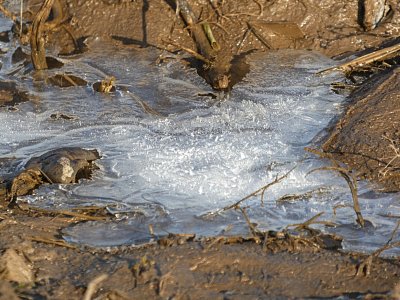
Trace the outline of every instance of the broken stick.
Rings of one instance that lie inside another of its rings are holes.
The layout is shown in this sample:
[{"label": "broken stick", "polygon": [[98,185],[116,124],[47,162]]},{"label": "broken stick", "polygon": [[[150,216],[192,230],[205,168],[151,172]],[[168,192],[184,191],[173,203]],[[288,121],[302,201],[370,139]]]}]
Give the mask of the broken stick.
[{"label": "broken stick", "polygon": [[219,59],[218,55],[220,51],[219,46],[213,35],[209,23],[204,27],[199,24],[198,19],[186,0],[176,0],[176,4],[182,18],[189,28],[200,55],[206,58],[211,63],[205,63],[203,66],[204,69],[203,76],[212,87],[217,90],[224,90],[228,88],[230,83],[230,79],[228,74],[229,70],[229,64],[227,64],[225,59]]},{"label": "broken stick", "polygon": [[323,70],[316,74],[325,74],[333,71],[337,71],[350,72],[358,68],[366,66],[377,61],[381,61],[387,59],[391,57],[400,51],[400,44],[398,44],[375,51],[352,60],[349,62],[336,66]]},{"label": "broken stick", "polygon": [[34,67],[37,70],[41,70],[49,68],[46,61],[45,45],[45,41],[43,35],[44,24],[49,16],[52,7],[55,0],[45,0],[42,6],[36,15],[33,21],[32,27],[32,31],[30,39],[31,51],[31,56]]}]

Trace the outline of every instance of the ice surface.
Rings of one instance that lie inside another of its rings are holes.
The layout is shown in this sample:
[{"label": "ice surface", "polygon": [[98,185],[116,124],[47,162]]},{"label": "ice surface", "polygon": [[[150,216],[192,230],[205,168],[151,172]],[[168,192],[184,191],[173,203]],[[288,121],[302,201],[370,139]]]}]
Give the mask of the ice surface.
[{"label": "ice surface", "polygon": [[[323,166],[324,162],[306,153],[304,147],[317,147],[326,127],[341,111],[342,97],[331,92],[328,85],[336,78],[315,76],[316,71],[331,66],[333,62],[319,54],[306,51],[288,51],[254,54],[249,57],[251,71],[242,83],[237,85],[226,100],[220,101],[198,95],[212,92],[194,70],[186,69],[175,58],[160,66],[155,65],[156,54],[134,49],[123,51],[103,46],[82,58],[64,59],[64,69],[49,72],[71,72],[92,83],[112,74],[117,78],[118,91],[110,95],[97,94],[90,88],[59,88],[21,78],[25,68],[14,77],[39,99],[35,105],[28,103],[21,104],[17,113],[2,109],[0,113],[0,154],[4,156],[14,155],[25,160],[60,146],[75,146],[98,149],[103,154],[93,180],[73,185],[45,185],[26,199],[36,205],[54,208],[88,205],[103,205],[118,216],[119,220],[108,224],[97,222],[83,223],[64,231],[65,238],[73,242],[99,246],[139,243],[150,238],[148,225],[152,224],[156,234],[161,235],[171,232],[183,232],[204,235],[219,234],[231,224],[230,234],[248,234],[242,215],[232,210],[215,216],[206,215],[239,200],[295,167],[287,178],[267,191],[263,207],[258,197],[247,200],[249,216],[260,228],[281,229],[290,224],[303,222],[320,212],[326,212],[321,219],[337,222],[339,227],[327,230],[344,235],[346,248],[369,251],[385,243],[394,227],[396,220],[380,216],[390,213],[400,213],[399,194],[380,194],[370,191],[366,183],[361,183],[360,198],[363,215],[375,226],[362,230],[356,226],[353,210],[342,208],[335,217],[332,212],[335,205],[351,203],[350,192],[344,180],[335,174],[324,171],[308,174],[311,170]],[[51,120],[50,115],[56,112],[73,115],[77,120]],[[304,194],[300,200],[276,203],[278,199],[289,194]],[[164,116],[162,117],[144,112],[138,98]],[[6,55],[3,59],[6,67],[1,70],[2,78],[7,79],[7,67],[12,68]]]}]

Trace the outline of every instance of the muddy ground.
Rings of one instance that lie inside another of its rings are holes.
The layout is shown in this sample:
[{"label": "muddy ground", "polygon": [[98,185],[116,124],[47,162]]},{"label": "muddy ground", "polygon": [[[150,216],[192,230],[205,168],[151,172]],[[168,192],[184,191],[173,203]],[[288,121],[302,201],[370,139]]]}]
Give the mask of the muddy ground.
[{"label": "muddy ground", "polygon": [[3,251],[0,260],[2,283],[0,289],[0,299],[82,299],[90,283],[99,276],[107,274],[94,290],[93,299],[209,299],[308,298],[312,297],[325,298],[347,296],[351,298],[366,297],[372,299],[398,297],[400,277],[400,266],[398,261],[374,258],[368,271],[367,266],[362,264],[368,261],[366,256],[353,253],[343,253],[335,249],[338,244],[332,243],[319,243],[317,239],[295,239],[291,240],[287,237],[270,237],[266,243],[258,243],[251,238],[214,238],[195,240],[191,235],[185,235],[166,238],[158,242],[140,247],[120,247],[108,250],[79,247],[62,242],[59,235],[60,229],[78,221],[73,218],[55,214],[51,216],[42,212],[10,210],[2,213],[0,246]]},{"label": "muddy ground", "polygon": [[[337,240],[309,230],[306,237],[285,233],[266,233],[262,236],[249,237],[197,239],[189,235],[175,236],[139,247],[120,247],[113,249],[94,249],[65,243],[60,234],[62,228],[94,218],[112,218],[105,213],[94,210],[87,217],[87,210],[78,215],[64,212],[48,212],[34,210],[23,204],[10,208],[4,197],[0,213],[0,277],[0,299],[82,299],[125,299],[148,298],[187,299],[208,298],[235,299],[274,298],[326,298],[339,297],[377,299],[400,299],[400,267],[398,259],[384,259],[342,252]],[[246,68],[240,68],[248,52],[290,48],[317,50],[331,57],[342,58],[375,51],[379,47],[397,43],[400,30],[400,4],[395,1],[321,1],[313,0],[293,1],[245,0],[205,1],[189,1],[199,22],[209,24],[221,50],[214,51],[211,58],[217,67],[204,66],[204,61],[190,58],[182,62],[198,69],[199,74],[215,88],[227,91],[246,74]],[[170,51],[194,51],[206,55],[191,34],[193,27],[186,25],[176,10],[175,1],[147,0],[94,1],[61,0],[52,12],[45,35],[47,53],[55,57],[60,55],[72,58],[91,50],[92,40],[97,39],[115,43],[121,47],[157,47],[160,52],[160,61]],[[367,178],[386,191],[400,191],[399,72],[394,58],[361,74],[349,74],[352,91],[345,114],[331,129],[331,134],[321,147],[345,164],[361,178]],[[28,1],[24,19],[32,20],[43,1]],[[4,89],[4,102],[12,103],[20,94]],[[376,9],[368,2],[386,3],[382,10]],[[21,41],[26,43],[30,40],[23,36]],[[10,37],[16,39],[17,29]],[[223,85],[226,78],[229,88]]]}]

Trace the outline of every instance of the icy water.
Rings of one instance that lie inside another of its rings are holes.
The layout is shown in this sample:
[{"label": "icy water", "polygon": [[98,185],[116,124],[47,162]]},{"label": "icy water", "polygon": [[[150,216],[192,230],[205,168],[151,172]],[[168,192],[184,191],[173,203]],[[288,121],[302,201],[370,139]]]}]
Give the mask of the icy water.
[{"label": "icy water", "polygon": [[[327,163],[305,152],[304,147],[317,147],[324,134],[324,130],[341,111],[344,98],[331,92],[328,85],[338,77],[318,77],[314,73],[335,63],[317,53],[302,51],[287,51],[253,54],[249,59],[252,72],[224,99],[215,99],[206,95],[213,92],[193,70],[185,68],[174,56],[160,65],[156,65],[157,55],[147,50],[117,49],[112,46],[97,45],[94,40],[91,53],[79,57],[63,59],[64,67],[46,73],[72,73],[90,82],[87,87],[58,88],[31,78],[29,66],[17,66],[10,63],[11,50],[2,59],[1,78],[15,80],[37,98],[35,103],[21,103],[17,112],[1,108],[0,155],[21,157],[25,161],[31,157],[59,147],[74,146],[99,150],[102,156],[92,181],[85,180],[75,185],[48,185],[40,187],[33,196],[23,197],[35,205],[56,209],[87,205],[106,206],[118,219],[112,222],[86,222],[64,230],[64,238],[71,242],[99,246],[109,246],[140,243],[150,240],[149,224],[153,227],[155,234],[160,236],[170,233],[195,233],[199,235],[248,234],[247,226],[240,212],[230,211],[213,214],[223,207],[230,205],[295,168],[284,180],[267,190],[263,206],[259,197],[252,197],[243,203],[251,219],[262,229],[280,230],[293,223],[301,223],[321,212],[325,212],[321,219],[338,223],[336,228],[318,228],[343,235],[345,249],[372,251],[386,242],[395,226],[396,220],[383,216],[390,213],[400,215],[399,194],[381,194],[371,191],[366,182],[361,182],[359,191],[362,212],[369,225],[363,230],[356,225],[354,213],[350,208],[339,209],[336,216],[332,213],[335,206],[352,203],[349,189],[343,178],[327,171],[307,173]],[[107,75],[117,77],[117,91],[109,95],[95,93],[90,85]],[[76,118],[72,120],[53,120],[49,117],[57,111]],[[147,104],[156,114],[146,112],[141,102]],[[295,200],[284,200],[286,195],[298,195]],[[399,250],[392,250],[390,254],[400,254]],[[11,70],[15,71],[13,76],[7,75]]]}]

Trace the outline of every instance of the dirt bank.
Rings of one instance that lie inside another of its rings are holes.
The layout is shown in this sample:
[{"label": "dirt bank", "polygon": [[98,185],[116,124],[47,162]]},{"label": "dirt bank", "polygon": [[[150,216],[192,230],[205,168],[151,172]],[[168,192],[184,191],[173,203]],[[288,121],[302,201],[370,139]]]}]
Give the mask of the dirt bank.
[{"label": "dirt bank", "polygon": [[400,190],[400,91],[399,83],[400,79],[400,68],[395,68],[376,75],[364,83],[361,88],[352,93],[351,98],[352,103],[345,114],[340,120],[323,146],[324,151],[332,153],[337,160],[344,162],[357,171],[357,177],[379,183],[375,188],[393,192]]}]

